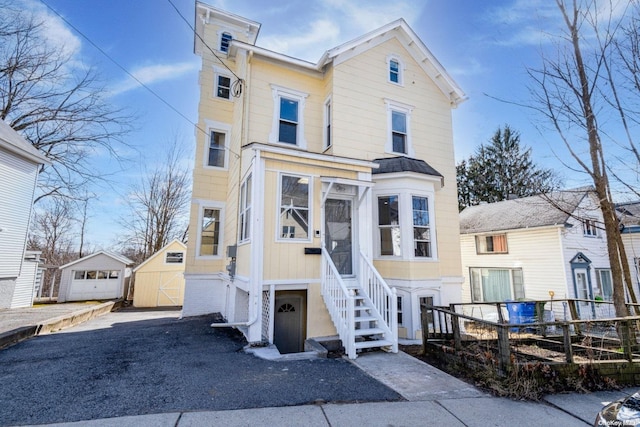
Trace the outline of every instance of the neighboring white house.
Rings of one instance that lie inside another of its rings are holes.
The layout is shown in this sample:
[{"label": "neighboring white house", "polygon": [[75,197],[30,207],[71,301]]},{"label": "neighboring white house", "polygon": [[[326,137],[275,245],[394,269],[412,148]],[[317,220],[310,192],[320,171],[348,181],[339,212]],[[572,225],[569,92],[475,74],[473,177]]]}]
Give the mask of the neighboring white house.
[{"label": "neighboring white house", "polygon": [[133,296],[133,306],[140,307],[182,306],[184,295],[184,277],[185,265],[186,245],[177,239],[174,239],[133,270],[135,277]]},{"label": "neighboring white house", "polygon": [[[612,300],[612,281],[602,215],[593,192],[589,189],[576,189],[476,206],[465,208],[460,215],[461,247],[464,281],[463,302],[495,302],[509,300],[542,300],[571,298]],[[577,304],[580,318],[590,318],[608,315],[613,309],[610,304],[595,304],[584,302]],[[562,303],[548,304],[545,309],[553,309],[556,319],[567,315]]]},{"label": "neighboring white house", "polygon": [[59,267],[62,271],[58,298],[58,302],[73,301],[117,299],[122,298],[125,294],[125,279],[131,275],[131,266],[133,261],[121,255],[100,251]]},{"label": "neighboring white house", "polygon": [[640,201],[618,204],[617,209],[621,225],[621,234],[631,273],[633,286],[636,297],[640,299]]},{"label": "neighboring white house", "polygon": [[45,156],[36,149],[2,120],[0,121],[0,254],[0,308],[12,308],[31,305],[32,300],[22,298],[23,295],[33,295],[34,282],[24,279],[18,280],[23,273],[26,244],[35,189],[37,184],[39,170],[42,165],[50,163]]}]

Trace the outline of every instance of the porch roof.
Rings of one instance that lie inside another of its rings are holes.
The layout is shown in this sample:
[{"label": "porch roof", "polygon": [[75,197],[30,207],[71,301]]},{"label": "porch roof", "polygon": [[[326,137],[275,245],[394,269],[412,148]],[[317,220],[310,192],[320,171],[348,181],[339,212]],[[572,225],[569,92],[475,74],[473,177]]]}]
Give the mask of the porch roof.
[{"label": "porch roof", "polygon": [[412,172],[439,177],[443,177],[444,176],[424,161],[419,159],[415,159],[402,156],[397,157],[374,159],[373,162],[378,164],[380,168],[372,170],[372,174],[394,173],[405,172]]}]

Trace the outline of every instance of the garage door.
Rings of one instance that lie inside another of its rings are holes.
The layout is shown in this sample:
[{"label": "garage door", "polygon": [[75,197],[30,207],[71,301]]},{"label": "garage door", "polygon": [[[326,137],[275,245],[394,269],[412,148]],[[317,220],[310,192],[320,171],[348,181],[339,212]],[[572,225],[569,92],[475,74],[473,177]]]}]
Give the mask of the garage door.
[{"label": "garage door", "polygon": [[117,270],[105,271],[75,270],[72,275],[72,280],[67,300],[72,300],[76,301],[89,300],[113,299],[122,297],[120,271]]}]

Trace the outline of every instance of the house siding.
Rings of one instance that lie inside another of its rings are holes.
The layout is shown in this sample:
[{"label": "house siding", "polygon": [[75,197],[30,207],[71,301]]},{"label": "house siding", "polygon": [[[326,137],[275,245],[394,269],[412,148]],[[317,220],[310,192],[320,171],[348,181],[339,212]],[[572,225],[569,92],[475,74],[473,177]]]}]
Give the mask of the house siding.
[{"label": "house siding", "polygon": [[9,152],[0,146],[0,182],[2,187],[3,199],[0,205],[0,250],[3,255],[0,259],[0,279],[14,279],[19,277],[25,249],[32,205],[34,190],[37,179],[39,165]]}]

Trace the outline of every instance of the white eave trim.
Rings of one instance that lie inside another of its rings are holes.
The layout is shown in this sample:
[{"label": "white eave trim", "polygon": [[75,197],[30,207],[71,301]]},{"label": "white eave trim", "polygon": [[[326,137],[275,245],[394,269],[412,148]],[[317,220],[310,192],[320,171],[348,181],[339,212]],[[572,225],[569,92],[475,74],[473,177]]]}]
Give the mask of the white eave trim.
[{"label": "white eave trim", "polygon": [[312,153],[306,151],[290,149],[289,148],[274,146],[258,143],[252,143],[242,148],[245,149],[250,148],[256,151],[285,155],[303,159],[325,161],[344,165],[348,165],[364,167],[375,169],[379,168],[378,164],[373,162],[362,160],[328,155],[324,154]]}]

